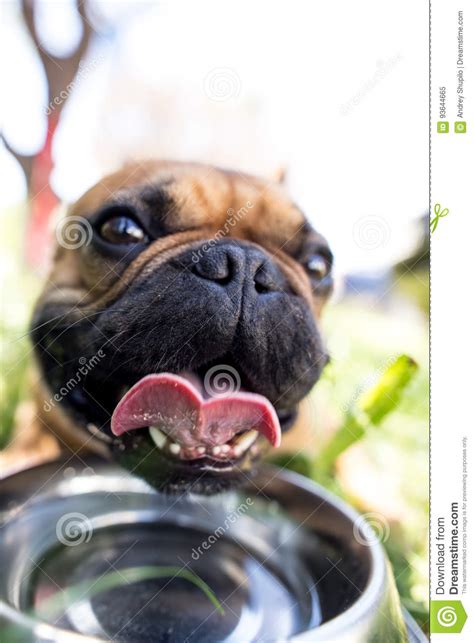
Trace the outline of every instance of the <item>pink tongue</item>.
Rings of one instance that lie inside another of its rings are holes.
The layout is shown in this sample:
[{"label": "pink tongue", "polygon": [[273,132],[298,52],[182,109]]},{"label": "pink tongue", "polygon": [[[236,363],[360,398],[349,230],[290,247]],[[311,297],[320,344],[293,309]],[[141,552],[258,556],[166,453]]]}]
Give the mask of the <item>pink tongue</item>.
[{"label": "pink tongue", "polygon": [[119,402],[112,416],[111,425],[112,432],[118,436],[130,430],[151,426],[156,426],[164,432],[173,440],[185,447],[205,446],[210,447],[224,444],[238,433],[249,430],[257,430],[275,447],[279,446],[281,438],[281,430],[275,410],[267,398],[257,394],[245,392],[232,393],[223,397],[215,397],[204,400],[197,388],[189,381],[183,377],[167,373],[147,375],[134,385]]}]

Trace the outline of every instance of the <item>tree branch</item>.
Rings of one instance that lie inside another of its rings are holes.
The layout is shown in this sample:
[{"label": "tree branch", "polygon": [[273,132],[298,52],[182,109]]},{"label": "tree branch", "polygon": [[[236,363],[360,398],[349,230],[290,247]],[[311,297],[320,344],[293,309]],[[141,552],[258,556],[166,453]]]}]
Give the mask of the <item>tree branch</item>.
[{"label": "tree branch", "polygon": [[2,132],[1,132],[0,137],[4,144],[8,152],[10,152],[19,163],[23,171],[26,181],[28,189],[29,189],[33,165],[34,155],[25,155],[21,154],[14,149],[9,143]]},{"label": "tree branch", "polygon": [[[76,6],[82,27],[82,35],[77,47],[69,56],[61,58],[47,52],[41,42],[36,26],[35,16],[36,12],[36,4],[34,0],[21,0],[22,12],[25,24],[41,60],[47,80],[48,90],[48,102],[59,96],[62,91],[66,90],[68,86],[73,80],[79,68],[80,62],[87,50],[94,30],[87,16],[85,0],[76,0]],[[57,107],[58,114],[66,101],[62,101]]]}]

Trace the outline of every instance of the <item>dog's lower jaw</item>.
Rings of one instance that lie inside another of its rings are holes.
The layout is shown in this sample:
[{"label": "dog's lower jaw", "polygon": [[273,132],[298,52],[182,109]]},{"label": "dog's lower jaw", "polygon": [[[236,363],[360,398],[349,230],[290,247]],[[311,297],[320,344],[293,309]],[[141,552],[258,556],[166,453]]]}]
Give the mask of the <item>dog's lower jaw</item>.
[{"label": "dog's lower jaw", "polygon": [[37,414],[41,424],[56,438],[59,448],[67,455],[71,456],[92,453],[111,460],[111,451],[107,444],[77,424],[61,403],[54,400],[54,395],[42,377],[36,377],[37,382],[34,388],[33,397],[37,410]]},{"label": "dog's lower jaw", "polygon": [[238,466],[226,471],[213,472],[209,469],[201,469],[196,471],[191,467],[182,467],[171,461],[164,455],[146,447],[141,448],[139,443],[136,448],[116,449],[113,455],[114,460],[126,469],[141,478],[156,490],[175,495],[193,494],[202,495],[212,495],[237,487],[252,475],[256,463],[249,460],[245,463],[245,471]]}]

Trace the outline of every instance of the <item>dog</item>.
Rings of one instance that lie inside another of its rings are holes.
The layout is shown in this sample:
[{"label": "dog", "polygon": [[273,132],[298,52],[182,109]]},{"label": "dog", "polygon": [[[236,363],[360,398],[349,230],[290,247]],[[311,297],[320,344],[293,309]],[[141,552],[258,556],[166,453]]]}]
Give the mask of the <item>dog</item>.
[{"label": "dog", "polygon": [[324,237],[315,231],[280,183],[204,164],[163,161],[133,163],[99,181],[70,208],[59,231],[53,267],[34,312],[30,332],[41,381],[36,398],[42,420],[68,448],[96,451],[112,458],[160,490],[215,493],[251,473],[254,464],[296,424],[300,404],[318,380],[328,359],[319,328],[320,313],[332,290],[332,254]]}]

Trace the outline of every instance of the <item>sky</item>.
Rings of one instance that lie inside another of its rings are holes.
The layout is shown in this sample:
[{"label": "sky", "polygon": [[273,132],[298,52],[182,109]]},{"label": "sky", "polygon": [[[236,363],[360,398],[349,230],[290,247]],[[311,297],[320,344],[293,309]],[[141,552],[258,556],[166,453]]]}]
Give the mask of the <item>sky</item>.
[{"label": "sky", "polygon": [[[171,0],[164,2],[97,2],[101,27],[67,103],[55,143],[53,185],[60,198],[70,203],[102,176],[130,158],[156,156],[207,161],[270,177],[280,167],[287,168],[287,187],[317,229],[329,237],[341,272],[381,270],[410,251],[417,238],[413,222],[426,213],[428,200],[427,3],[404,0],[389,3],[343,0],[337,3],[298,0],[292,1]],[[24,152],[33,152],[41,145],[45,129],[46,90],[41,66],[22,25],[17,2],[2,2],[4,33],[2,45],[4,83],[9,89],[3,101],[2,126],[9,142]],[[70,1],[41,1],[38,26],[47,51],[64,56],[77,42],[81,27]],[[18,166],[4,148],[0,148],[0,166],[4,182],[0,198],[0,210],[24,199],[24,183]]]}]

